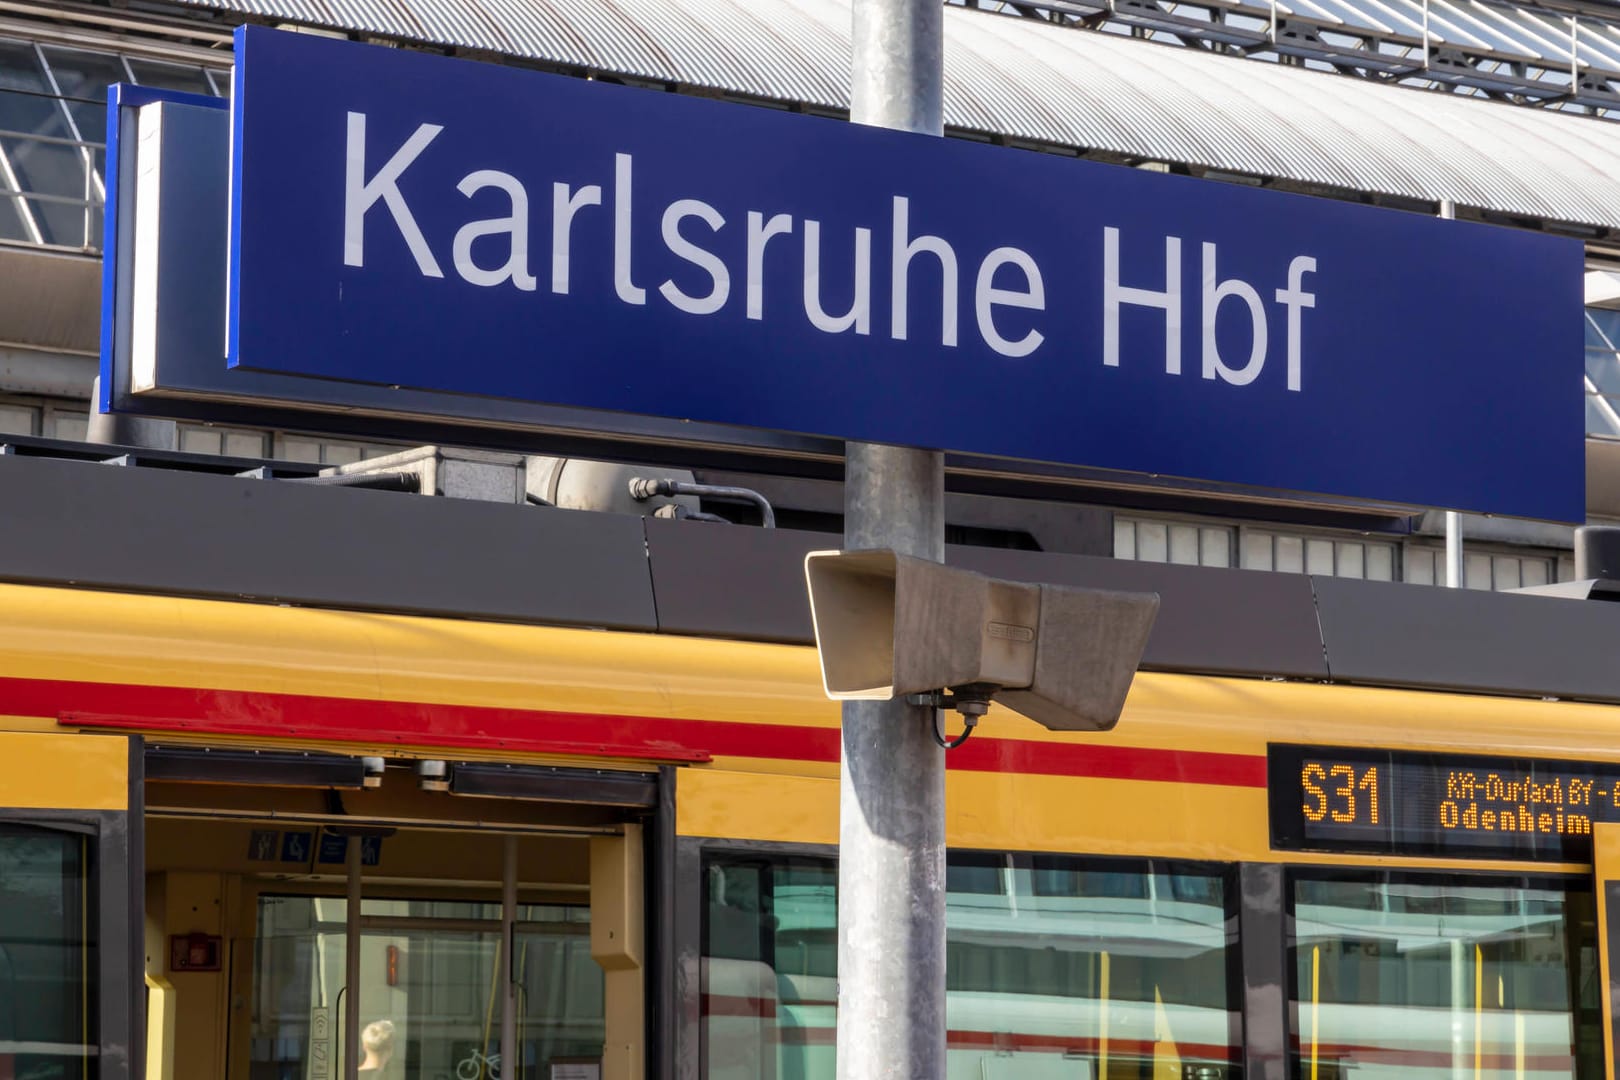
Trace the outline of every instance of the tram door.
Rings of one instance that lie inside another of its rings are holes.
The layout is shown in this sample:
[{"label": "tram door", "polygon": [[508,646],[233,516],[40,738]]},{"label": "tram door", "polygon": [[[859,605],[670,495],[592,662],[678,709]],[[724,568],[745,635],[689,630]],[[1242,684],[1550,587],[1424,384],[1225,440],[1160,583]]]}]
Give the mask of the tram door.
[{"label": "tram door", "polygon": [[643,1076],[645,1025],[642,809],[625,805],[559,805],[539,799],[458,799],[446,792],[424,794],[407,772],[405,785],[387,776],[383,791],[294,791],[203,783],[152,782],[147,785],[147,966],[174,987],[177,1037],[169,1042],[166,1080],[626,1080]]},{"label": "tram door", "polygon": [[1620,823],[1593,823],[1595,881],[1594,886],[1597,908],[1597,935],[1599,946],[1601,1000],[1604,1020],[1602,1028],[1603,1041],[1609,1076],[1618,1076],[1616,1054],[1620,1049],[1620,1022],[1615,1011],[1620,1004],[1620,938]]},{"label": "tram door", "polygon": [[[558,1065],[586,1067],[581,1075],[598,1075],[605,1042],[605,977],[591,951],[589,897],[557,897],[515,905],[510,959],[503,948],[506,932],[501,902],[397,895],[362,897],[354,970],[350,970],[348,898],[266,891],[257,894],[253,954],[250,1080],[342,1080],[351,1019],[357,1024],[354,1044],[360,1080],[549,1080]],[[503,1026],[509,1006],[511,1013],[513,1060],[503,1053]],[[351,986],[357,986],[355,1014],[347,1009]]]}]

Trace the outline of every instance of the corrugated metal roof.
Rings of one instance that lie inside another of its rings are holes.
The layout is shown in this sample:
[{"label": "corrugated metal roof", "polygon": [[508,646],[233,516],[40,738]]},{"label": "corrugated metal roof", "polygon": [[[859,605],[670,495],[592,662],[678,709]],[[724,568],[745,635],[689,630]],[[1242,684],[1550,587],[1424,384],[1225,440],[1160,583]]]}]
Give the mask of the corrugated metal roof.
[{"label": "corrugated metal roof", "polygon": [[[946,7],[946,124],[956,128],[1310,184],[1465,206],[1550,220],[1620,228],[1620,125],[1578,116],[1376,83],[1276,64],[1248,62],[1200,51],[953,7]],[[480,50],[643,78],[835,108],[848,106],[850,12],[847,0],[180,0],[195,6]]]}]

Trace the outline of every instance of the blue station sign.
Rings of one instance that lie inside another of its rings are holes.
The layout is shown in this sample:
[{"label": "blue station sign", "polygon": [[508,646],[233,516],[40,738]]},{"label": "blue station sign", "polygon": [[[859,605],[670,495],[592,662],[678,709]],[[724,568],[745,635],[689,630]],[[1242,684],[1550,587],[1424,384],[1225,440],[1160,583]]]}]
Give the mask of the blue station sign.
[{"label": "blue station sign", "polygon": [[1171,476],[1556,520],[1583,517],[1581,244],[1570,239],[949,139],[937,139],[778,111],[249,27],[239,32],[233,110],[227,339],[232,368]]}]

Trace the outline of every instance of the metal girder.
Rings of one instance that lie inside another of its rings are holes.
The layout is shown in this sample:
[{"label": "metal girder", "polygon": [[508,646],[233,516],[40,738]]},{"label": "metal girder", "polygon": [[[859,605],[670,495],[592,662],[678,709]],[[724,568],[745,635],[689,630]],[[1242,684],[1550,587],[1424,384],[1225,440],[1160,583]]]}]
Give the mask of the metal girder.
[{"label": "metal girder", "polygon": [[[1155,3],[1151,0],[1111,0],[1093,5],[1066,0],[1024,0],[1018,4],[983,5],[1007,13],[1045,17],[1046,13],[1091,13],[1086,24],[1096,29],[1111,24],[1136,34],[1165,35],[1186,46],[1237,46],[1245,55],[1289,57],[1322,63],[1340,72],[1413,81],[1527,105],[1557,108],[1574,106],[1601,111],[1620,107],[1620,95],[1611,86],[1609,74],[1620,80],[1620,59],[1610,73],[1590,60],[1593,37],[1620,50],[1620,23],[1611,9],[1581,5],[1504,4],[1488,0],[1433,0],[1437,21],[1443,13],[1447,24],[1478,23],[1498,42],[1512,41],[1514,18],[1526,21],[1517,31],[1526,47],[1519,52],[1474,41],[1458,45],[1427,25],[1430,0],[1421,0],[1425,24],[1421,33],[1408,33],[1376,23],[1380,14],[1362,0],[1339,6],[1366,7],[1366,24],[1313,16],[1289,3],[1223,3],[1218,0]],[[1560,55],[1532,47],[1536,41],[1548,41],[1552,27],[1569,36],[1568,48]]]}]

